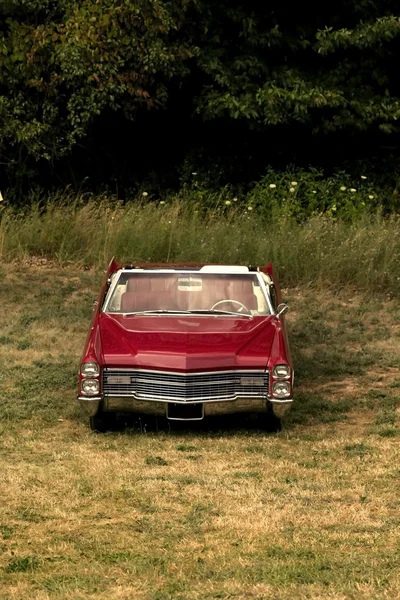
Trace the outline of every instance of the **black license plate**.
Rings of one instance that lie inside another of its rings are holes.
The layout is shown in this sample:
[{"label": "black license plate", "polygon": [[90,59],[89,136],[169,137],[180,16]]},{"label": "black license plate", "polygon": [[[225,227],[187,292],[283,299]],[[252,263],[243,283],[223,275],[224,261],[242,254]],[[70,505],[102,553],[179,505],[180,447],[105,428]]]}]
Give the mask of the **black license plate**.
[{"label": "black license plate", "polygon": [[199,420],[203,419],[204,415],[203,403],[183,404],[168,403],[167,412],[167,418],[171,420]]}]

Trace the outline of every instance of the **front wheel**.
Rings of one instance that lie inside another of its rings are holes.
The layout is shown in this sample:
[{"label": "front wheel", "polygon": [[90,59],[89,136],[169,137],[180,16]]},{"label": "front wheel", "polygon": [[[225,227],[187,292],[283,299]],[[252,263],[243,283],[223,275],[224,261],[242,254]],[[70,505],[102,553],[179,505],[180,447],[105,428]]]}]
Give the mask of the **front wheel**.
[{"label": "front wheel", "polygon": [[282,428],[282,423],[280,418],[275,415],[273,409],[272,405],[268,402],[266,413],[261,414],[259,415],[261,428],[268,433],[278,433]]},{"label": "front wheel", "polygon": [[99,411],[96,415],[90,417],[90,429],[98,433],[104,433],[109,430],[115,430],[117,423],[117,414],[112,412],[108,413]]}]

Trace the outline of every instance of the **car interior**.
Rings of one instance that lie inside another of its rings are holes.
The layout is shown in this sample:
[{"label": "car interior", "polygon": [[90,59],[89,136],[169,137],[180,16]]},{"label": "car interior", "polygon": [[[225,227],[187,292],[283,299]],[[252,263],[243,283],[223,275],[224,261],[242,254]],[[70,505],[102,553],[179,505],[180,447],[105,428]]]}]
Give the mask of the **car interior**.
[{"label": "car interior", "polygon": [[[175,274],[135,274],[126,281],[125,291],[121,293],[119,312],[131,312],[151,310],[208,310],[212,309],[246,313],[259,312],[259,297],[255,293],[255,287],[253,278],[248,276],[223,277],[201,276],[203,277]],[[263,313],[266,307],[262,307]]]}]

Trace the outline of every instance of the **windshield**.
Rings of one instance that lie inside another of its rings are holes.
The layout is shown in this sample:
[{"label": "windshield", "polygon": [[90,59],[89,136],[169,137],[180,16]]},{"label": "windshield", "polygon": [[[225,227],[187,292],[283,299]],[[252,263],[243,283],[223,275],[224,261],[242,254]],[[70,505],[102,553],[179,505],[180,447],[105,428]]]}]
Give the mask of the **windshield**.
[{"label": "windshield", "polygon": [[266,298],[256,273],[225,274],[221,273],[153,272],[139,272],[121,271],[117,281],[111,287],[110,292],[105,304],[104,311],[108,313],[131,313],[152,311],[167,312],[184,312],[209,314],[218,312],[258,316],[270,314]]}]

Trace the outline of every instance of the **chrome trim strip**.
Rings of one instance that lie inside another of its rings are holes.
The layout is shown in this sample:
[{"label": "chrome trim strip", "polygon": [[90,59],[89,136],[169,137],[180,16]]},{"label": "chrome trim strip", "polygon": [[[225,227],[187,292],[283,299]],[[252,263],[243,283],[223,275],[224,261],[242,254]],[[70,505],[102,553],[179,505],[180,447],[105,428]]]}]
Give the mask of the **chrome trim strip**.
[{"label": "chrome trim strip", "polygon": [[219,371],[198,371],[188,372],[190,371],[183,372],[162,370],[148,369],[132,367],[103,367],[103,372],[114,371],[138,371],[146,373],[166,374],[170,374],[185,377],[190,376],[203,375],[207,375],[232,374],[245,373],[246,375],[250,373],[264,373],[267,375],[269,374],[268,370],[264,369],[231,369]]},{"label": "chrome trim strip", "polygon": [[169,396],[170,397],[151,395],[139,395],[132,393],[130,394],[117,393],[113,394],[104,394],[104,398],[122,398],[127,399],[131,398],[138,401],[161,402],[166,403],[173,403],[185,405],[191,404],[221,402],[230,402],[242,399],[252,399],[256,400],[269,399],[268,394],[261,395],[261,394],[253,396],[248,395],[244,396],[235,395],[227,397],[223,396],[203,397],[191,398],[187,400],[182,400],[182,398]]},{"label": "chrome trim strip", "polygon": [[[173,386],[185,388],[190,387],[194,387],[200,384],[196,381],[190,381],[187,383],[184,381],[171,381],[170,384],[174,385]],[[160,379],[142,379],[141,377],[137,377],[133,379],[135,383],[146,383],[158,385],[164,382],[160,382]],[[204,381],[202,385],[217,385],[221,383],[221,381]],[[226,380],[225,385],[233,384],[236,382],[233,380],[230,381]],[[106,385],[114,385],[112,384],[107,382]]]}]

